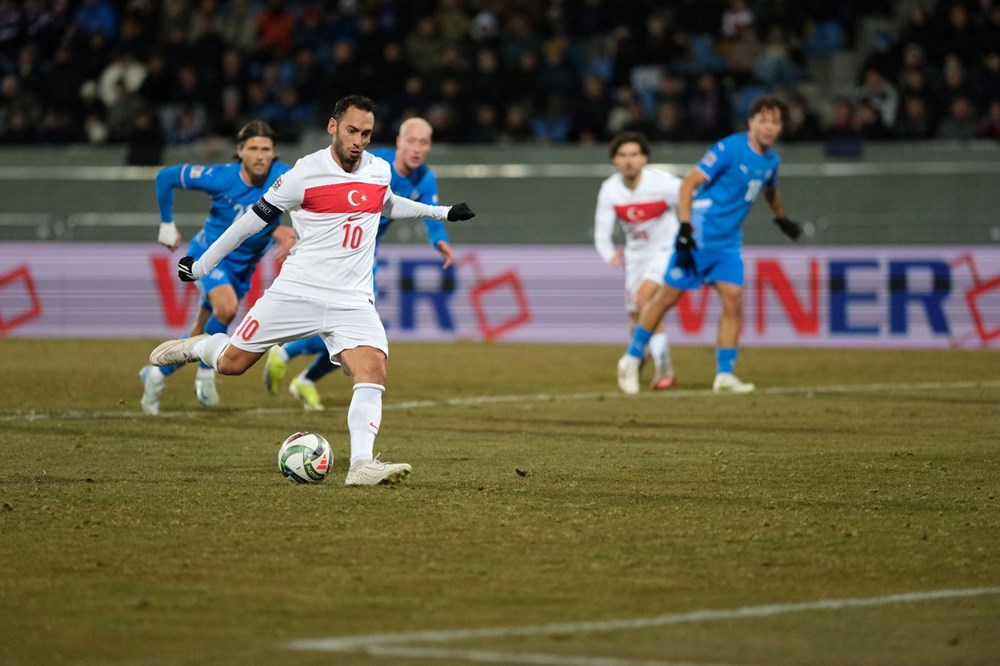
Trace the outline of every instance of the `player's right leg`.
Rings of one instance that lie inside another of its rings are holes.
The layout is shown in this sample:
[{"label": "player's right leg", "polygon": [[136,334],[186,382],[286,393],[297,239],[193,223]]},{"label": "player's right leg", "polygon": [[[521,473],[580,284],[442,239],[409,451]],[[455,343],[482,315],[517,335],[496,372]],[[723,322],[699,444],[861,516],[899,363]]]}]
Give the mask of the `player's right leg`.
[{"label": "player's right leg", "polygon": [[[658,323],[649,340],[647,349],[648,355],[653,361],[655,369],[654,376],[649,387],[654,390],[667,390],[675,385],[675,376],[671,361],[669,343],[663,318]],[[666,261],[661,269],[657,263],[660,275],[656,280],[647,273],[634,291],[637,312],[633,315],[637,320],[642,308],[653,296],[662,283],[662,274],[665,268]]]}]

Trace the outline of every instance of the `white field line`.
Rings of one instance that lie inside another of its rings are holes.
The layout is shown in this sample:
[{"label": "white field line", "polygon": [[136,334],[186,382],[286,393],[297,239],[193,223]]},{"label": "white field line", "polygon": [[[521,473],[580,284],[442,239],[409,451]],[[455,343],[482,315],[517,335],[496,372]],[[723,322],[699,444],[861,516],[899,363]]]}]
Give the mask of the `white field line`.
[{"label": "white field line", "polygon": [[[506,627],[497,627],[376,634],[294,641],[286,644],[288,648],[307,651],[388,653],[387,646],[404,646],[411,648],[413,643],[445,643],[473,639],[575,634],[642,629],[684,624],[768,617],[787,614],[814,611],[834,611],[852,608],[861,608],[986,596],[1000,595],[1000,587],[925,591],[920,591],[862,598],[829,599],[807,602],[748,606],[731,609],[709,609],[634,619],[562,623]],[[578,664],[630,664],[645,663],[611,660],[602,662],[566,661],[516,661],[508,663]],[[419,656],[416,652],[410,651],[408,656]],[[448,651],[452,655],[457,655],[459,651]]]},{"label": "white field line", "polygon": [[[546,393],[467,397],[435,400],[416,400],[384,403],[383,410],[409,410],[442,407],[455,407],[524,402],[575,401],[618,399],[636,400],[710,396],[714,398],[745,398],[746,396],[715,396],[710,389],[672,389],[659,392],[646,391],[632,396],[616,392]],[[758,388],[753,395],[799,395],[861,393],[903,391],[939,391],[984,388],[1000,388],[1000,380],[980,380],[974,381],[859,384],[794,387],[772,387]],[[79,410],[45,411],[41,410],[0,412],[0,422],[132,418],[145,418],[141,411],[135,410]],[[157,418],[196,418],[211,414],[237,413],[251,415],[274,415],[302,413],[303,409],[290,407],[265,408],[228,410],[224,408],[216,410],[195,409],[163,412]]]},{"label": "white field line", "polygon": [[587,657],[563,655],[528,653],[513,653],[435,648],[373,646],[364,651],[366,655],[375,656],[420,658],[440,661],[444,660],[453,661],[459,660],[480,663],[495,663],[511,665],[538,666],[725,666],[718,664],[654,660],[638,660],[602,657]]}]

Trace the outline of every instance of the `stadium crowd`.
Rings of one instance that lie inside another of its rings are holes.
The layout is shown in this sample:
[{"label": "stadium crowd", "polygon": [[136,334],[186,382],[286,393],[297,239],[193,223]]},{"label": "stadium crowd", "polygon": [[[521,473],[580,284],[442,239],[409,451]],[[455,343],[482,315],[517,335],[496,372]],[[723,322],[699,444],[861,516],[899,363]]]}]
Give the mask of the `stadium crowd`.
[{"label": "stadium crowd", "polygon": [[[766,91],[777,92],[789,101],[790,112],[784,135],[786,141],[853,139],[1000,138],[1000,0],[915,0],[897,22],[893,0],[842,2],[831,0],[630,0],[337,0],[290,2],[279,0],[0,0],[0,144],[128,143],[140,147],[128,158],[134,163],[156,163],[161,145],[191,143],[214,135],[231,139],[246,119],[266,118],[284,141],[296,141],[304,129],[323,125],[334,101],[351,92],[370,96],[380,104],[376,141],[391,141],[401,119],[421,114],[433,124],[437,142],[549,144],[603,142],[620,130],[640,130],[656,141],[712,141],[739,127],[750,100]],[[855,88],[838,96],[819,114],[815,95],[801,94],[810,81],[810,63],[848,49],[864,56]],[[898,27],[877,34],[872,45],[858,43],[860,22],[878,16]]]}]

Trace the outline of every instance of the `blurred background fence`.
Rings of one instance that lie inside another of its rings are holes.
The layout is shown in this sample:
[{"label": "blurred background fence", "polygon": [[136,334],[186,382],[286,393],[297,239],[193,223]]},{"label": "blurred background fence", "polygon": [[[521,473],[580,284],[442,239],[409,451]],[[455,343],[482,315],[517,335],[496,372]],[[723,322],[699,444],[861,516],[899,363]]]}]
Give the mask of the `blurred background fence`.
[{"label": "blurred background fence", "polygon": [[[925,142],[869,145],[858,159],[829,158],[823,144],[778,146],[784,160],[779,181],[790,215],[807,223],[806,244],[1000,244],[1000,146],[992,142]],[[604,147],[472,147],[437,144],[429,161],[438,176],[442,202],[468,201],[479,214],[475,222],[450,227],[455,243],[591,243],[595,199],[601,180],[613,172]],[[157,167],[125,167],[122,149],[75,146],[59,148],[32,147],[0,149],[0,237],[4,240],[155,241],[157,213],[153,180]],[[653,164],[682,176],[701,155],[705,144],[658,144],[653,146]],[[206,200],[201,193],[177,192],[176,221],[187,239],[199,228],[207,215]],[[177,147],[167,150],[165,163],[228,161],[232,152],[229,144],[204,144],[199,148]],[[781,243],[783,238],[769,222],[767,205],[759,203],[744,226],[748,244]],[[281,147],[282,158],[291,161],[326,144],[328,137],[318,132],[299,144]],[[422,242],[422,224],[396,224],[388,241]]]}]

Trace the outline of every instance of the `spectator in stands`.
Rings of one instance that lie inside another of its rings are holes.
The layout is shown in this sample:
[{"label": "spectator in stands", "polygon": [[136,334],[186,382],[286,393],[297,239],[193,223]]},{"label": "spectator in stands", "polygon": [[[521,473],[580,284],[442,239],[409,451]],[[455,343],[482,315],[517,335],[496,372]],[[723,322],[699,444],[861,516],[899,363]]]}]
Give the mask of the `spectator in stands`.
[{"label": "spectator in stands", "polygon": [[953,98],[948,112],[938,125],[935,136],[940,139],[967,140],[975,137],[978,121],[974,104],[969,98],[960,95]]},{"label": "spectator in stands", "polygon": [[[898,93],[895,87],[890,82],[886,80],[877,68],[870,68],[864,72],[861,84],[856,90],[854,96],[856,106],[860,106],[864,103],[871,106],[876,112],[882,127],[888,129],[894,124],[896,118],[898,103]],[[867,112],[862,111],[863,115],[868,116]],[[867,126],[867,122],[862,123]]]},{"label": "spectator in stands", "polygon": [[821,139],[823,134],[818,114],[809,107],[804,97],[799,94],[793,94],[788,101],[787,115],[782,132],[782,138],[784,142],[793,143],[800,142],[817,141]]},{"label": "spectator in stands", "polygon": [[976,138],[989,139],[1000,140],[1000,100],[994,100],[989,104],[986,116],[979,121],[976,130]]},{"label": "spectator in stands", "polygon": [[697,79],[696,85],[691,97],[688,116],[692,127],[692,138],[701,141],[713,141],[722,137],[731,131],[730,109],[727,95],[720,85],[715,75],[709,72],[703,72]]},{"label": "spectator in stands", "polygon": [[919,140],[931,138],[935,130],[935,119],[927,105],[924,97],[917,95],[908,95],[903,99],[901,116],[896,124],[894,134],[896,138],[912,140]]}]

